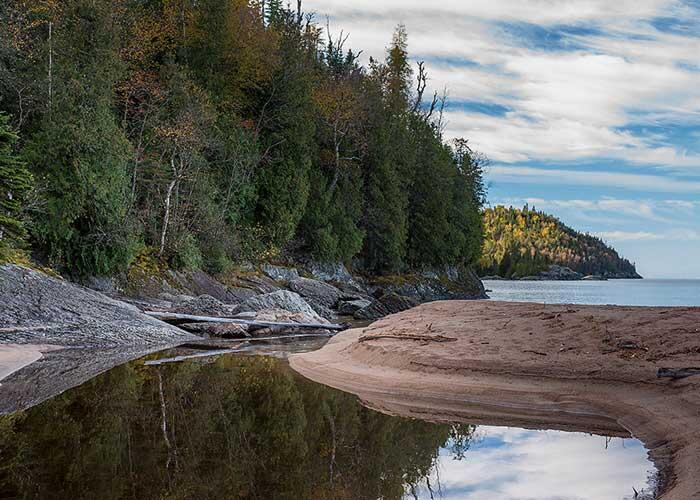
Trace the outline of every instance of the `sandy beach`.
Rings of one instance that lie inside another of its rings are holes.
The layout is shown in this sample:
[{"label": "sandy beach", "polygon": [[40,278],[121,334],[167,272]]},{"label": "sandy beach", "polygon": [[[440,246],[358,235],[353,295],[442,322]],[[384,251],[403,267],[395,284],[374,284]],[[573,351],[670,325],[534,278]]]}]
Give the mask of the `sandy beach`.
[{"label": "sandy beach", "polygon": [[670,500],[700,499],[700,374],[678,379],[658,377],[658,369],[700,368],[700,308],[683,308],[559,305],[481,301],[431,303],[383,319],[365,328],[342,332],[320,351],[293,356],[289,361],[294,369],[311,379],[358,395],[366,405],[387,413],[431,420],[595,432],[607,435],[632,435],[645,443],[659,471],[661,499]]}]

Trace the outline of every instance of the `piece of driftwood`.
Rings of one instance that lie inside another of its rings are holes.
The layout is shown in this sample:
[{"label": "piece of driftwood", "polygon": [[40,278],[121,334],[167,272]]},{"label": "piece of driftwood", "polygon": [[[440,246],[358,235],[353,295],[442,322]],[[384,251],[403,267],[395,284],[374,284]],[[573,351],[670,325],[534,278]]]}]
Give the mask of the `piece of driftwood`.
[{"label": "piece of driftwood", "polygon": [[382,334],[370,335],[372,334],[361,336],[358,340],[358,342],[363,342],[380,339],[387,339],[408,340],[424,342],[436,342],[440,343],[445,342],[453,342],[458,339],[439,335],[421,335],[399,334]]},{"label": "piece of driftwood", "polygon": [[149,360],[144,363],[147,366],[157,366],[172,363],[177,363],[192,359],[213,357],[241,352],[241,349],[237,348],[231,348],[233,349],[217,350],[213,350],[195,353],[197,354],[182,355],[169,358],[164,358],[153,360]]},{"label": "piece of driftwood", "polygon": [[687,368],[659,368],[657,373],[657,377],[660,378],[682,379],[687,377],[700,375],[700,368],[696,367],[691,367]]},{"label": "piece of driftwood", "polygon": [[272,328],[279,327],[293,329],[314,329],[340,331],[347,329],[347,325],[337,324],[303,323],[263,321],[234,318],[200,316],[165,312],[149,311],[145,311],[146,315],[156,318],[171,324],[188,323],[196,322],[201,323],[209,322],[216,323],[231,323],[263,328]]}]

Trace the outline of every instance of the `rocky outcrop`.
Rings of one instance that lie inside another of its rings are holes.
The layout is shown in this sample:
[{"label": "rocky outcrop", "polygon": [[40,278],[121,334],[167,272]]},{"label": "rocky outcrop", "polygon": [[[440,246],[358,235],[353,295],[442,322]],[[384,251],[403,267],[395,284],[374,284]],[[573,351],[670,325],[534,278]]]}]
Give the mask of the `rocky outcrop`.
[{"label": "rocky outcrop", "polygon": [[324,282],[306,278],[298,278],[289,282],[287,285],[290,290],[298,294],[307,301],[312,308],[320,315],[328,319],[333,319],[335,315],[332,310],[337,306],[339,299],[343,296],[343,292],[337,288],[329,284]]},{"label": "rocky outcrop", "polygon": [[339,283],[350,283],[355,280],[343,263],[326,263],[310,262],[306,267],[313,278],[320,281]]},{"label": "rocky outcrop", "polygon": [[171,311],[184,314],[204,316],[217,316],[224,317],[234,315],[238,310],[238,306],[234,305],[226,304],[208,295],[202,295],[178,304],[172,307]]},{"label": "rocky outcrop", "polygon": [[251,337],[250,336],[247,325],[231,323],[187,323],[179,326],[179,327],[203,337],[231,338],[240,339]]},{"label": "rocky outcrop", "polygon": [[249,287],[227,286],[215,279],[210,275],[202,271],[191,271],[183,272],[169,271],[168,274],[170,283],[176,287],[189,295],[198,296],[205,295],[210,296],[224,303],[229,304],[241,302],[257,294],[257,291]]},{"label": "rocky outcrop", "polygon": [[15,412],[32,406],[84,382],[106,370],[150,353],[198,339],[193,335],[144,315],[136,307],[108,297],[100,293],[39,272],[15,265],[2,265],[0,269],[0,344],[13,345],[20,355],[23,349],[34,349],[44,354],[33,362],[14,371],[2,380],[0,414]]},{"label": "rocky outcrop", "polygon": [[354,318],[362,320],[375,320],[385,316],[407,310],[417,306],[421,303],[416,298],[400,295],[394,292],[388,292],[381,295],[367,306],[354,312]]},{"label": "rocky outcrop", "polygon": [[256,296],[249,299],[238,307],[239,312],[252,311],[260,311],[270,309],[282,310],[291,313],[300,313],[305,315],[309,318],[310,322],[321,322],[325,320],[298,294],[284,289],[275,292]]},{"label": "rocky outcrop", "polygon": [[90,346],[109,347],[127,344],[166,345],[191,337],[185,332],[142,314],[137,307],[110,298],[100,293],[39,272],[15,265],[2,265],[0,270],[0,328],[4,328],[4,334],[0,336],[0,342],[27,343],[40,342],[69,346]]},{"label": "rocky outcrop", "polygon": [[339,301],[337,309],[338,314],[342,315],[351,316],[353,315],[362,309],[366,308],[372,304],[372,301],[367,299],[359,298],[360,299],[343,300]]},{"label": "rocky outcrop", "polygon": [[520,279],[524,281],[574,281],[583,279],[583,275],[567,267],[556,265],[550,265],[548,269],[539,273],[537,276],[529,276]]},{"label": "rocky outcrop", "polygon": [[297,270],[297,269],[266,264],[261,267],[262,272],[268,277],[276,281],[287,282],[301,278]]}]

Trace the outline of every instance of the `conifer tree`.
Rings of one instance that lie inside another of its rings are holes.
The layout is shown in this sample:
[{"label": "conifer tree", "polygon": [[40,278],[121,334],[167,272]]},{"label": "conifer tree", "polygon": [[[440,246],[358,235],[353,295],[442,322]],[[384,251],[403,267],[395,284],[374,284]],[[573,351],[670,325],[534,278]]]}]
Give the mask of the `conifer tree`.
[{"label": "conifer tree", "polygon": [[0,246],[7,246],[8,244],[21,242],[26,235],[26,231],[22,219],[22,205],[25,196],[32,186],[32,177],[26,166],[13,151],[18,138],[15,132],[11,128],[8,115],[0,113]]}]

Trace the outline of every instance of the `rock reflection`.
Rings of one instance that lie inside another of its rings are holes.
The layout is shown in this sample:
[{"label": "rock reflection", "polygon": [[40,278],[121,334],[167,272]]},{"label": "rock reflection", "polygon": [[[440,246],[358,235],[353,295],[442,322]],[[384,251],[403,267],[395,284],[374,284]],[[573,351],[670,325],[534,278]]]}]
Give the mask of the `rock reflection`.
[{"label": "rock reflection", "polygon": [[402,498],[406,492],[437,488],[430,481],[440,454],[448,445],[457,458],[464,456],[475,428],[470,425],[452,426],[386,416],[360,406],[355,397],[294,376],[284,362],[264,357],[227,356],[212,361],[198,361],[149,367],[141,361],[121,366],[26,412],[0,418],[0,498],[256,498],[325,499]]}]

